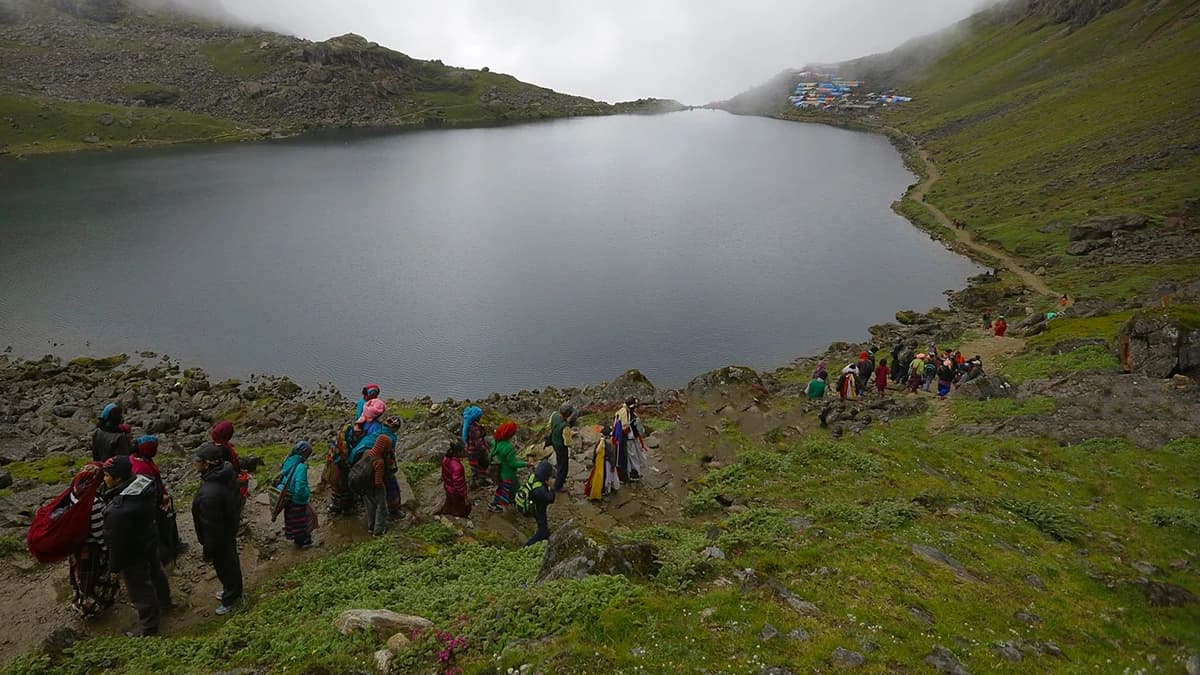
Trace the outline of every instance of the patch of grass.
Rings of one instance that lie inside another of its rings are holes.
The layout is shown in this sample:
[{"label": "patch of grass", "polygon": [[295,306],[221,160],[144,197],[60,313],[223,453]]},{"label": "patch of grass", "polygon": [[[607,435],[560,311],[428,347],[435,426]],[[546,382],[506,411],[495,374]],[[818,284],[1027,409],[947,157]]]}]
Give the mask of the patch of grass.
[{"label": "patch of grass", "polygon": [[811,512],[816,517],[840,522],[854,528],[868,531],[893,530],[903,527],[924,513],[924,509],[920,504],[910,501],[887,499],[859,504],[841,502],[828,502],[815,505]]},{"label": "patch of grass", "polygon": [[677,526],[661,525],[637,531],[627,536],[630,541],[642,541],[654,544],[656,551],[656,558],[660,567],[654,581],[669,589],[684,590],[693,586],[707,575],[713,564],[702,555],[703,549],[711,544],[702,531]]},{"label": "patch of grass", "polygon": [[0,537],[0,558],[5,558],[16,553],[24,552],[26,549],[25,542],[17,536],[4,535]]},{"label": "patch of grass", "polygon": [[426,477],[431,475],[440,471],[440,466],[432,462],[424,461],[426,462],[399,462],[399,469],[404,475],[410,484],[416,484]]},{"label": "patch of grass", "polygon": [[64,454],[57,454],[35,460],[8,463],[4,468],[9,471],[15,481],[30,480],[40,484],[51,485],[63,484],[69,482],[79,468],[89,461],[90,457],[74,457]]},{"label": "patch of grass", "polygon": [[957,421],[971,423],[1010,417],[1052,413],[1055,408],[1054,399],[1044,396],[1036,396],[1025,399],[999,398],[980,401],[952,398],[951,403]]},{"label": "patch of grass", "polygon": [[1143,520],[1159,527],[1178,527],[1194,533],[1200,533],[1200,509],[1168,508],[1154,508],[1146,511],[1142,516]]},{"label": "patch of grass", "polygon": [[1018,384],[1030,379],[1043,379],[1071,372],[1097,371],[1114,372],[1120,368],[1119,360],[1108,348],[1096,345],[1086,345],[1077,349],[1061,354],[1040,353],[1028,351],[1009,360],[1002,368],[1002,372],[1008,379]]},{"label": "patch of grass", "polygon": [[1005,499],[999,502],[1002,507],[1011,511],[1033,524],[1036,528],[1047,535],[1059,540],[1068,541],[1078,539],[1083,533],[1080,523],[1064,508],[1056,504],[1041,501]]},{"label": "patch of grass", "polygon": [[718,540],[720,546],[732,550],[755,548],[777,548],[789,546],[794,540],[795,529],[788,520],[799,514],[792,511],[770,508],[754,508],[746,511],[728,516],[722,521],[720,526],[723,531]]},{"label": "patch of grass", "polygon": [[1133,314],[1132,310],[1088,318],[1058,317],[1049,322],[1045,331],[1029,339],[1027,344],[1030,349],[1044,350],[1066,342],[1078,340],[1102,340],[1108,343],[1115,339],[1120,328]]},{"label": "patch of grass", "polygon": [[267,73],[278,65],[280,51],[269,44],[266,48],[259,49],[260,41],[253,38],[243,38],[227,41],[212,42],[201,46],[200,51],[213,67],[223,75],[245,79],[252,79]]},{"label": "patch of grass", "polygon": [[[186,142],[243,140],[253,137],[251,133],[228,121],[175,110],[165,110],[146,107],[124,107],[101,104],[71,102],[45,98],[6,96],[0,95],[0,118],[12,118],[12,123],[0,125],[0,144],[7,144],[14,155],[23,155],[137,144],[152,145]],[[110,125],[103,125],[98,121],[103,114],[111,115],[115,121]],[[88,143],[82,139],[95,135],[97,143]],[[130,120],[130,126],[121,125],[121,120]]]}]

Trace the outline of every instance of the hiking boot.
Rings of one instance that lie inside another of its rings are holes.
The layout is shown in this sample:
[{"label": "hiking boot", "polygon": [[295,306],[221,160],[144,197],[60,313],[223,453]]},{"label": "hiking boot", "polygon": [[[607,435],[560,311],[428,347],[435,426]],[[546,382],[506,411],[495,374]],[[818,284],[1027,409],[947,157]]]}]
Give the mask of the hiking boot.
[{"label": "hiking boot", "polygon": [[221,604],[215,611],[215,615],[222,616],[227,615],[235,611],[235,607],[232,605]]},{"label": "hiking boot", "polygon": [[220,590],[215,593],[216,600],[217,598],[220,602],[224,600],[224,590]]},{"label": "hiking boot", "polygon": [[493,503],[489,503],[487,507],[488,510],[495,513],[500,513],[505,512],[503,508]]}]

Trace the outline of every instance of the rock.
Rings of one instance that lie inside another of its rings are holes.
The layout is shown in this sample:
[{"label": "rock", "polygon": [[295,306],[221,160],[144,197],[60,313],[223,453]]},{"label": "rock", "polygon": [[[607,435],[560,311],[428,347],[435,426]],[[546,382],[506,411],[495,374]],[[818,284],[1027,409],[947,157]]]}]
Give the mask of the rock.
[{"label": "rock", "polygon": [[309,68],[305,73],[305,77],[306,81],[316,84],[322,84],[330,82],[333,78],[334,74],[332,70],[323,68],[318,65]]},{"label": "rock", "polygon": [[264,87],[262,83],[255,81],[244,81],[239,84],[239,93],[244,97],[249,98],[253,98],[261,95],[264,90]]},{"label": "rock", "polygon": [[1133,583],[1143,592],[1151,606],[1160,607],[1172,606],[1177,607],[1194,604],[1200,601],[1194,593],[1182,587],[1167,583],[1142,579]]},{"label": "rock", "polygon": [[847,668],[858,668],[866,665],[866,658],[860,653],[848,650],[841,647],[836,647],[832,652],[830,658],[831,662],[836,666]]},{"label": "rock", "polygon": [[954,392],[953,396],[970,400],[989,400],[997,398],[1014,398],[1017,394],[1018,388],[1001,375],[991,374],[966,382],[962,382]]},{"label": "rock", "polygon": [[395,654],[389,649],[376,650],[374,654],[373,662],[377,671],[384,674],[390,673],[393,665]]},{"label": "rock", "polygon": [[81,138],[82,142],[90,144],[95,144],[99,143],[101,139],[97,135],[93,134],[88,134]]},{"label": "rock", "polygon": [[1068,231],[1068,240],[1074,242],[1111,238],[1115,232],[1124,231],[1139,230],[1148,226],[1149,218],[1140,214],[1128,214],[1124,215],[1099,216],[1090,218],[1070,227]]},{"label": "rock", "polygon": [[902,310],[895,313],[896,321],[902,325],[909,326],[921,324],[925,323],[929,323],[929,317],[914,310]]},{"label": "rock", "polygon": [[387,639],[399,632],[415,630],[425,630],[433,627],[433,623],[421,617],[401,614],[388,610],[352,609],[342,612],[335,621],[334,625],[342,635],[346,635],[358,631],[373,631],[381,639]]},{"label": "rock", "polygon": [[776,627],[769,623],[765,623],[759,634],[760,641],[764,642],[769,641],[779,636],[779,631]]},{"label": "rock", "polygon": [[1120,330],[1115,352],[1121,357],[1121,344],[1127,340],[1129,346],[1129,370],[1157,378],[1168,378],[1175,374],[1194,375],[1200,374],[1200,308],[1185,306],[1170,306],[1163,308],[1155,308],[1136,312]]},{"label": "rock", "polygon": [[134,125],[134,121],[130,118],[123,118],[118,121],[119,126],[126,129],[130,128]]},{"label": "rock", "polygon": [[552,534],[536,582],[541,583],[557,579],[579,579],[592,575],[618,575],[634,578],[649,579],[656,573],[659,567],[653,546],[645,542],[627,543],[618,542],[599,532],[582,530],[569,521]]},{"label": "rock", "polygon": [[112,114],[106,112],[98,115],[96,119],[97,123],[103,126],[111,126],[115,120]]},{"label": "rock", "polygon": [[1186,659],[1185,668],[1188,675],[1200,675],[1200,655],[1192,654]]},{"label": "rock", "polygon": [[932,614],[923,608],[913,606],[908,608],[910,615],[917,621],[923,625],[929,626],[934,624],[934,618]]},{"label": "rock", "polygon": [[726,556],[723,550],[715,546],[711,546],[704,549],[702,553],[703,556],[708,559],[719,559],[724,560]]},{"label": "rock", "polygon": [[798,614],[802,616],[817,616],[821,615],[821,610],[813,603],[803,599],[775,579],[771,579],[766,582],[766,587],[790,609]]},{"label": "rock", "polygon": [[1066,249],[1066,254],[1073,256],[1086,256],[1094,250],[1103,246],[1103,243],[1098,241],[1077,241],[1069,244]]},{"label": "rock", "polygon": [[956,656],[948,649],[940,645],[934,647],[930,654],[925,657],[924,662],[938,672],[950,675],[967,675],[968,671],[958,660]]},{"label": "rock", "polygon": [[406,632],[398,632],[390,637],[387,641],[387,648],[394,653],[401,651],[411,643],[411,640]]},{"label": "rock", "polygon": [[285,378],[278,381],[275,386],[275,390],[279,396],[285,399],[292,399],[303,391],[302,387],[288,379]]},{"label": "rock", "polygon": [[596,400],[611,402],[623,402],[630,397],[635,397],[642,401],[653,401],[658,399],[658,390],[648,378],[637,369],[630,369],[614,380],[601,388],[595,395]]},{"label": "rock", "polygon": [[1028,626],[1034,626],[1040,624],[1042,621],[1041,617],[1031,612],[1025,611],[1019,611],[1014,614],[1014,618],[1018,621]]},{"label": "rock", "polygon": [[1042,579],[1037,574],[1029,574],[1024,577],[1025,582],[1030,586],[1041,591],[1045,591],[1046,587]]},{"label": "rock", "polygon": [[1145,576],[1152,576],[1160,573],[1161,571],[1157,566],[1145,561],[1133,561],[1130,566]]},{"label": "rock", "polygon": [[1021,662],[1023,658],[1021,651],[1014,645],[1008,642],[999,642],[992,645],[992,650],[998,657],[1011,662]]},{"label": "rock", "polygon": [[793,671],[784,667],[774,666],[765,666],[759,671],[761,675],[794,675]]},{"label": "rock", "polygon": [[702,392],[717,387],[722,387],[731,384],[736,384],[748,386],[763,386],[759,375],[754,369],[743,366],[726,366],[706,373],[690,381],[686,387],[689,392]]},{"label": "rock", "polygon": [[805,642],[811,640],[811,635],[803,628],[795,628],[787,634],[787,638],[792,641],[801,642]]},{"label": "rock", "polygon": [[958,561],[952,557],[932,547],[918,544],[913,544],[911,547],[912,552],[923,559],[949,567],[959,579],[974,583],[982,583],[980,579],[972,574]]},{"label": "rock", "polygon": [[39,651],[50,656],[55,657],[84,638],[84,635],[72,628],[68,627],[59,627],[51,632],[48,636],[43,639],[39,646]]},{"label": "rock", "polygon": [[13,480],[10,472],[4,470],[0,470],[0,489],[4,489],[9,487],[13,484]]}]

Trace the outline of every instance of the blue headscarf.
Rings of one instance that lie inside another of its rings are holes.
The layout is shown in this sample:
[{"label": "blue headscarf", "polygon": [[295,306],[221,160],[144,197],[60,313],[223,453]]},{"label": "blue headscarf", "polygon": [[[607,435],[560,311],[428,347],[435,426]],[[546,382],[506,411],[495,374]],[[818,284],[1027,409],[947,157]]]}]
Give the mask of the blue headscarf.
[{"label": "blue headscarf", "polygon": [[462,438],[464,445],[468,442],[468,432],[470,424],[480,419],[483,413],[481,409],[477,406],[470,406],[465,409],[463,413]]}]

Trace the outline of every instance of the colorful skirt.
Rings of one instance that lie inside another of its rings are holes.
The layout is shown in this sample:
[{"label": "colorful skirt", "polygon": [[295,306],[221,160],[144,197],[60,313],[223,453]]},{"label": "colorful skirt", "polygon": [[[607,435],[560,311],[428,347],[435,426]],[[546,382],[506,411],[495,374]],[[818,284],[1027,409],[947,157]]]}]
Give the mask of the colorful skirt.
[{"label": "colorful skirt", "polygon": [[507,509],[511,505],[513,494],[513,487],[516,480],[506,479],[502,479],[498,481],[494,496],[492,503],[497,506]]},{"label": "colorful skirt", "polygon": [[468,496],[446,492],[445,501],[439,513],[445,515],[465,518],[469,517],[472,506]]},{"label": "colorful skirt", "polygon": [[359,500],[350,489],[348,482],[349,472],[342,463],[329,463],[327,471],[331,495],[330,512],[335,513],[349,514],[355,512]]},{"label": "colorful skirt", "polygon": [[86,557],[72,555],[69,559],[69,576],[72,589],[72,606],[85,618],[92,618],[115,601],[119,585],[117,579],[109,571],[107,553],[96,544],[86,544],[81,553],[86,551]]},{"label": "colorful skirt", "polygon": [[284,507],[284,533],[286,538],[298,544],[304,544],[311,541],[311,535],[315,527],[314,514],[310,514],[311,509],[309,504],[298,504],[292,503]]}]

